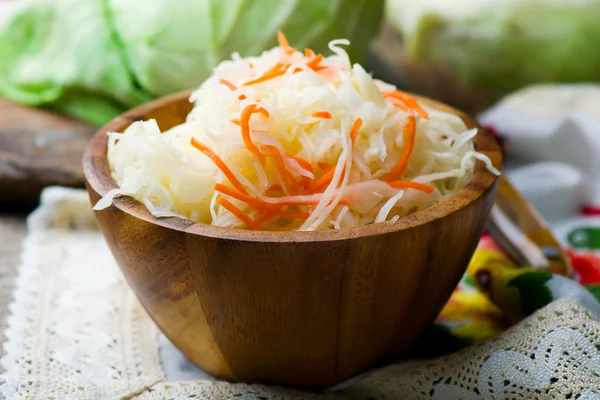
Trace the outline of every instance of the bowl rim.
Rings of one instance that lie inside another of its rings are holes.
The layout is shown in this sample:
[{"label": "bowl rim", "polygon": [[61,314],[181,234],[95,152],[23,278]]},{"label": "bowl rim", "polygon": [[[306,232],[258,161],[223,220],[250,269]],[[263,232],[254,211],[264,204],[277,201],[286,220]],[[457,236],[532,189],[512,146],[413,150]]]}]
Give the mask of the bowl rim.
[{"label": "bowl rim", "polygon": [[[477,161],[473,175],[465,186],[448,198],[432,206],[400,218],[394,222],[388,221],[344,229],[321,231],[255,231],[237,228],[223,227],[197,222],[180,217],[154,217],[142,203],[128,196],[116,197],[110,207],[114,207],[131,216],[155,225],[181,232],[214,238],[250,242],[284,243],[305,242],[322,242],[355,239],[393,233],[427,224],[441,219],[458,211],[479,199],[497,183],[499,177],[488,171],[483,162]],[[134,108],[113,119],[96,132],[86,148],[83,158],[83,171],[87,187],[103,197],[109,190],[119,188],[110,174],[106,154],[108,138],[107,132],[121,132],[134,122],[141,120],[150,112],[170,105],[188,101],[193,90],[186,90],[174,94],[159,98]],[[422,96],[414,95],[418,99],[435,108],[452,113],[462,118],[469,129],[477,128],[478,132],[474,138],[475,150],[488,156],[496,169],[501,170],[502,164],[502,156],[500,148],[494,137],[465,113],[445,104]]]}]

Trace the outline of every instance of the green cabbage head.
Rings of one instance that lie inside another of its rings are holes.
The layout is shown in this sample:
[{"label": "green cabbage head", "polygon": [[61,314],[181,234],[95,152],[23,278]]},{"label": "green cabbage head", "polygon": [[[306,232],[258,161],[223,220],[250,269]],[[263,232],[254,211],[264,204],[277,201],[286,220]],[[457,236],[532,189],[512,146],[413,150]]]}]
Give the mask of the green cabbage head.
[{"label": "green cabbage head", "polygon": [[431,62],[451,67],[467,83],[500,93],[511,91],[530,84],[545,82],[567,82],[600,81],[600,0],[388,0],[386,4],[386,17],[404,36],[408,56],[419,61]]},{"label": "green cabbage head", "polygon": [[338,38],[351,39],[350,56],[356,62],[361,62],[371,38],[378,32],[383,12],[383,0],[24,0],[0,33],[0,94],[17,102],[35,106],[48,105],[92,123],[102,124],[126,109],[156,97],[197,86],[210,75],[215,65],[236,51],[243,56],[256,55],[276,45],[276,33],[279,29],[285,33],[291,45],[298,48],[310,47],[319,52],[327,51],[327,41]]}]

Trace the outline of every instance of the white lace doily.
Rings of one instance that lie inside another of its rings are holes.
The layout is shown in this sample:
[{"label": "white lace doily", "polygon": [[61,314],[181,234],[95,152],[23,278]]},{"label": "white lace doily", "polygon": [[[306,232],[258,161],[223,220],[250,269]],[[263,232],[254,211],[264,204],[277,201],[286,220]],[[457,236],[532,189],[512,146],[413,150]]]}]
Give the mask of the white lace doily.
[{"label": "white lace doily", "polygon": [[50,187],[43,194],[41,207],[29,218],[29,233],[24,246],[22,263],[6,332],[3,382],[0,391],[8,400],[25,399],[178,399],[213,400],[217,399],[254,400],[346,399],[353,400],[382,399],[530,399],[535,398],[600,399],[600,323],[576,300],[558,300],[498,337],[445,358],[430,361],[399,364],[376,371],[338,392],[313,393],[256,385],[235,384],[211,380],[200,370],[189,363],[167,342],[159,339],[159,333],[121,277],[120,273],[96,226],[86,194],[81,191]]}]

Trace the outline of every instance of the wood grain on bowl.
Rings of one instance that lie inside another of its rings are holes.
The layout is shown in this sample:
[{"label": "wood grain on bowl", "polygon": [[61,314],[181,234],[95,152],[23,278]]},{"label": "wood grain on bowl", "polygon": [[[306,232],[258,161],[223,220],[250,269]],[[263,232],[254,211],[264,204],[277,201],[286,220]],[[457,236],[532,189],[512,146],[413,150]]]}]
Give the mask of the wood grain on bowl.
[{"label": "wood grain on bowl", "polygon": [[[477,244],[494,200],[498,179],[479,162],[475,174],[466,187],[444,202],[391,223],[374,224],[346,230],[310,232],[266,232],[217,227],[177,218],[155,219],[141,203],[126,197],[117,198],[112,206],[96,213],[106,239],[127,280],[152,318],[173,343],[194,362],[213,374],[226,379],[318,388],[335,384],[376,365],[405,355],[419,334],[435,317],[450,295],[464,271]],[[133,120],[155,118],[163,130],[181,123],[191,109],[186,92],[153,102],[128,112],[99,131],[85,153],[84,169],[91,201],[95,202],[116,184],[111,178],[106,157],[107,131],[123,131]],[[475,139],[476,149],[489,156],[496,168],[501,166],[501,152],[491,136],[481,129]],[[460,112],[438,103],[423,99],[429,105],[459,114],[471,128],[476,124]]]}]

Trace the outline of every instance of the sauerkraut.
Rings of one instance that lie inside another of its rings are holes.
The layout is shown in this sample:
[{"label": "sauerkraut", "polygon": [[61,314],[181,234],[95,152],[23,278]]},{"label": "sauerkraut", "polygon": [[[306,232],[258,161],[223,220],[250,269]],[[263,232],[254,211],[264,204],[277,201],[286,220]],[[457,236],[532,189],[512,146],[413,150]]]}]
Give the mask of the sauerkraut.
[{"label": "sauerkraut", "polygon": [[279,46],[256,57],[242,58],[236,54],[216,67],[214,73],[189,99],[195,105],[184,123],[162,133],[154,120],[135,122],[122,133],[110,132],[107,153],[112,175],[119,188],[108,193],[95,205],[95,210],[108,207],[115,196],[126,195],[140,200],[155,217],[178,216],[219,226],[267,230],[313,230],[340,229],[397,219],[403,216],[442,201],[464,186],[471,176],[477,160],[483,161],[492,173],[499,174],[486,156],[475,151],[472,140],[478,130],[468,129],[458,116],[430,108],[392,86],[372,78],[359,64],[352,65],[344,48],[349,42],[343,39],[330,41],[329,47],[333,54],[326,57],[306,49],[303,53],[290,47],[281,33]]}]

